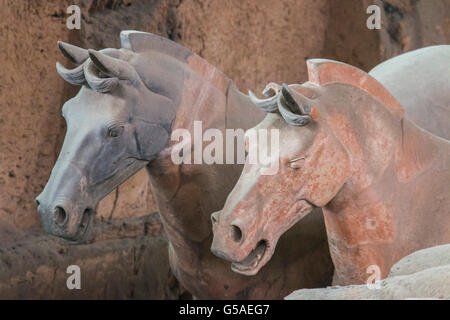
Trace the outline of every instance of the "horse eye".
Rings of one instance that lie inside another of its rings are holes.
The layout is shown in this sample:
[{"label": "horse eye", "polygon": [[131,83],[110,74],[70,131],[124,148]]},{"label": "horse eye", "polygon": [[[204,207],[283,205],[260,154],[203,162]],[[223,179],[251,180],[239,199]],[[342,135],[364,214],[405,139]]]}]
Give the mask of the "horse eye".
[{"label": "horse eye", "polygon": [[124,127],[122,126],[118,126],[120,127],[114,127],[109,129],[108,135],[111,137],[118,137],[122,134]]},{"label": "horse eye", "polygon": [[305,157],[301,157],[293,159],[288,162],[288,166],[293,169],[298,169],[302,167],[304,165],[305,161]]}]

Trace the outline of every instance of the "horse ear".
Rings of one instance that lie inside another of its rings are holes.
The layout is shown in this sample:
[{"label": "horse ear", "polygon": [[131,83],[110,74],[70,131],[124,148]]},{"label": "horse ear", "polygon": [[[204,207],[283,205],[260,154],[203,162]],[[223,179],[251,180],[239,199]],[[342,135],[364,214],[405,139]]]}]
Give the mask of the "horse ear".
[{"label": "horse ear", "polygon": [[58,62],[56,64],[56,68],[59,75],[65,80],[70,83],[74,85],[82,85],[85,81],[84,69],[83,65],[81,65],[71,70],[67,69]]},{"label": "horse ear", "polygon": [[139,76],[133,66],[126,61],[114,58],[95,50],[89,49],[88,52],[91,59],[94,64],[100,71],[109,76],[124,80],[129,80],[133,82],[137,82],[139,80]]},{"label": "horse ear", "polygon": [[302,106],[302,110],[303,114],[307,114],[312,120],[318,120],[320,117],[320,112],[316,106],[314,101],[320,94],[316,91],[317,87],[308,82],[301,85],[297,84],[289,85],[289,90],[295,94],[292,94],[292,98],[296,101],[297,105]]},{"label": "horse ear", "polygon": [[79,47],[60,41],[57,42],[58,47],[63,54],[65,56],[70,60],[77,65],[81,65],[89,56],[88,54],[88,50]]},{"label": "horse ear", "polygon": [[309,116],[314,120],[318,120],[320,117],[320,113],[315,105],[314,100],[320,95],[317,91],[317,86],[310,83],[311,82],[307,82],[303,84],[297,84],[289,85],[289,88],[297,94],[293,96],[296,99],[301,99],[302,101],[297,103],[301,104],[305,104],[309,106]]},{"label": "horse ear", "polygon": [[400,104],[384,86],[374,78],[367,73],[360,69],[342,62],[324,59],[309,59],[307,63],[309,82],[316,85],[323,86],[328,84],[337,83],[347,84],[357,87],[371,95],[380,102],[395,116],[400,119],[403,118],[404,110]]},{"label": "horse ear", "polygon": [[280,94],[278,94],[277,98],[277,102],[278,110],[286,122],[291,125],[298,126],[304,126],[308,124],[311,119],[310,115],[311,109],[309,104],[305,104],[303,100],[303,95],[301,98],[297,97],[297,99],[293,96],[288,86],[283,83]]},{"label": "horse ear", "polygon": [[83,66],[83,63],[88,59],[89,55],[87,50],[58,40],[58,47],[63,54],[65,56],[75,64],[78,66],[71,70],[67,69],[58,62],[56,63],[56,67],[57,71],[63,79],[72,84],[77,85],[82,85],[85,81]]}]

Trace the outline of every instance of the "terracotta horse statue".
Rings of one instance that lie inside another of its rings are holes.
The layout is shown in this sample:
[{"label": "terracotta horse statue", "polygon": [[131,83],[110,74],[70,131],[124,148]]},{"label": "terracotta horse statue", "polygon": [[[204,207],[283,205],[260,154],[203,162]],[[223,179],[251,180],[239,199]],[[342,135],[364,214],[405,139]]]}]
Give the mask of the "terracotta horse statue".
[{"label": "terracotta horse statue", "polygon": [[[450,141],[432,134],[416,125],[411,119],[418,120],[429,130],[449,139],[450,93],[450,73],[443,71],[442,66],[450,67],[450,46],[429,47],[395,58],[374,69],[373,73],[380,81],[359,69],[343,63],[327,60],[316,59],[307,61],[309,83],[279,87],[273,96],[265,100],[253,99],[268,114],[262,122],[250,131],[260,129],[278,129],[280,134],[279,155],[279,170],[277,175],[260,175],[263,165],[246,163],[239,181],[229,196],[222,211],[214,213],[214,239],[212,251],[240,266],[247,274],[256,274],[270,259],[280,236],[318,207],[323,209],[331,255],[336,269],[334,283],[343,285],[364,283],[377,268],[383,278],[387,276],[392,265],[403,257],[417,250],[450,242]],[[230,229],[239,229],[239,242],[230,235]],[[247,148],[266,148],[262,152],[267,152],[268,146],[250,144]],[[402,104],[410,111],[411,117],[405,116]],[[391,87],[395,96],[385,87]]]},{"label": "terracotta horse statue", "polygon": [[[231,80],[204,60],[187,49],[167,39],[147,33],[125,30],[121,34],[121,49],[87,50],[59,41],[59,47],[64,55],[78,66],[70,71],[57,62],[57,71],[69,83],[82,86],[77,95],[65,103],[62,111],[67,123],[67,131],[62,149],[46,186],[36,200],[44,228],[49,233],[75,243],[83,242],[89,237],[96,204],[116,187],[143,167],[147,168],[163,225],[169,241],[170,264],[175,275],[184,287],[199,299],[275,299],[283,297],[297,288],[323,287],[331,282],[333,267],[329,253],[323,217],[319,214],[301,224],[283,238],[279,253],[259,276],[250,278],[233,273],[227,263],[211,254],[209,249],[212,238],[210,213],[222,207],[228,194],[236,182],[242,169],[243,164],[175,164],[171,159],[173,148],[179,143],[170,139],[171,133],[180,128],[193,131],[194,121],[201,121],[204,130],[214,128],[223,133],[229,128],[249,129],[263,118],[264,113],[254,106],[249,97],[238,90]],[[306,243],[303,247],[296,243]]]}]

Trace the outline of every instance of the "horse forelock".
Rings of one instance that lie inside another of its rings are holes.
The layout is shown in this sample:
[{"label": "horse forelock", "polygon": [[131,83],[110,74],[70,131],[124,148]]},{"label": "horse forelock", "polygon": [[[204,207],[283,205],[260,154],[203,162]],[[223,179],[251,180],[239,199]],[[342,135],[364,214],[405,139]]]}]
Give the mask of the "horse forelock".
[{"label": "horse forelock", "polygon": [[298,104],[292,96],[289,87],[285,84],[283,84],[278,91],[273,94],[272,96],[266,99],[258,99],[250,90],[249,92],[250,98],[254,104],[266,113],[279,113],[284,120],[289,124],[295,126],[306,126],[311,120],[311,115],[310,117],[311,110],[310,106],[305,104]]}]

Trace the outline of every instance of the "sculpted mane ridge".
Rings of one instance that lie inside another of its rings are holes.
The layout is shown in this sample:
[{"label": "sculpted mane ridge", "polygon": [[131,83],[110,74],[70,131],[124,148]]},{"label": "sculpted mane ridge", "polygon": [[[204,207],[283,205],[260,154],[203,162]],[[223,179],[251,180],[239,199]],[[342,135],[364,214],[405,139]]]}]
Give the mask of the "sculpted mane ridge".
[{"label": "sculpted mane ridge", "polygon": [[142,53],[151,50],[168,55],[185,64],[194,71],[206,80],[211,82],[215,87],[224,93],[226,93],[229,87],[230,79],[223,73],[210,63],[187,48],[166,38],[151,33],[129,30],[125,30],[120,33],[121,44],[122,48],[130,50],[137,53]]},{"label": "sculpted mane ridge", "polygon": [[311,59],[307,61],[308,77],[311,83],[322,86],[333,83],[340,83],[355,86],[368,93],[378,100],[395,116],[400,120],[404,115],[404,110],[400,103],[396,99],[384,86],[369,74],[360,69],[342,62],[324,59]]}]

